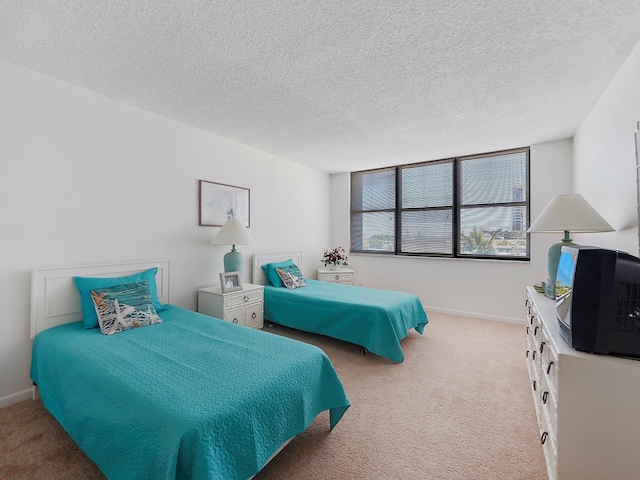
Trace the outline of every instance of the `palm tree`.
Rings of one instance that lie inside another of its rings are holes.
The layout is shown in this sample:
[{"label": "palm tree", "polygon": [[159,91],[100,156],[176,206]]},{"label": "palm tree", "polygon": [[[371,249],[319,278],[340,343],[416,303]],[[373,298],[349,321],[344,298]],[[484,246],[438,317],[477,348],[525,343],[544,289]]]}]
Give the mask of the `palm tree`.
[{"label": "palm tree", "polygon": [[493,245],[493,241],[499,232],[498,230],[494,231],[490,234],[490,238],[485,238],[485,233],[478,230],[475,225],[469,235],[465,235],[461,234],[461,249],[466,253],[488,255],[496,253]]}]

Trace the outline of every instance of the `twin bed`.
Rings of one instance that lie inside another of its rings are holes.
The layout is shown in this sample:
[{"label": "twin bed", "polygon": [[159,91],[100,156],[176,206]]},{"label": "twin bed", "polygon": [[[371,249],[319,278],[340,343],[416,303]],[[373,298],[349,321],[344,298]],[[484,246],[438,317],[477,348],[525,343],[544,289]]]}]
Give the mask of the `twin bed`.
[{"label": "twin bed", "polygon": [[[31,377],[46,408],[109,479],[215,479],[242,480],[252,477],[295,436],[305,430],[319,413],[328,409],[332,430],[351,404],[330,359],[317,347],[283,337],[217,320],[169,304],[170,266],[168,261],[145,262],[34,270],[32,279],[31,334],[33,342]],[[428,321],[420,301],[412,295],[305,280],[309,285],[292,290],[271,286],[261,266],[289,258],[301,266],[301,252],[254,256],[253,283],[264,285],[264,319],[294,328],[334,337],[355,344],[398,363],[405,359],[399,344],[413,327],[421,334]],[[103,336],[99,328],[86,328],[74,277],[121,279],[157,268],[151,277],[162,322]]]},{"label": "twin bed", "polygon": [[[235,325],[167,304],[169,300],[169,262],[143,262],[139,263],[90,267],[38,270],[33,273],[31,334],[34,339],[31,373],[43,403],[74,440],[108,478],[118,480],[146,478],[163,479],[245,479],[254,475],[293,437],[307,428],[319,412],[329,410],[332,430],[349,406],[347,395],[328,357],[319,348],[279,336]],[[102,335],[99,329],[84,329],[79,298],[73,280],[73,276],[120,277],[151,268],[158,267],[156,278],[159,302],[165,305],[158,313],[163,322],[110,335]]]},{"label": "twin bed", "polygon": [[285,261],[291,259],[295,265],[302,269],[302,252],[287,252],[271,254],[255,254],[253,265],[253,284],[265,285],[264,292],[264,319],[275,323],[304,331],[325,335],[358,345],[373,353],[399,363],[405,359],[400,343],[413,329],[422,334],[428,320],[419,298],[414,295],[400,292],[371,289],[305,279],[307,286],[291,289],[274,286],[265,273],[264,266]]}]

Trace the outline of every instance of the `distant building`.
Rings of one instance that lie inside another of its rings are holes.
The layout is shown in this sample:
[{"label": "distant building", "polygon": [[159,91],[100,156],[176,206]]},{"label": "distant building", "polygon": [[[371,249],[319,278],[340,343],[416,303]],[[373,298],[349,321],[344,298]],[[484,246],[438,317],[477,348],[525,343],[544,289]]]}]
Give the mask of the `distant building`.
[{"label": "distant building", "polygon": [[[513,206],[512,227],[512,231],[524,231],[526,226],[525,221],[525,207],[521,206]],[[525,201],[526,199],[525,194],[526,196],[525,185],[515,185],[512,191],[513,201],[518,202]]]}]

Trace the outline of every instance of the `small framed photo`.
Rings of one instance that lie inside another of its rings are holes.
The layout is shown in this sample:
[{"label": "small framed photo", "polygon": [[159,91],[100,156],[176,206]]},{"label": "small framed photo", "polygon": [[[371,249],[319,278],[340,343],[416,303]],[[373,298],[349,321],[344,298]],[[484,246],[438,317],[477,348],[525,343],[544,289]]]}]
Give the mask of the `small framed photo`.
[{"label": "small framed photo", "polygon": [[226,272],[220,273],[220,279],[221,289],[222,293],[227,293],[235,291],[242,290],[242,285],[240,277],[240,273],[237,271],[232,272]]}]

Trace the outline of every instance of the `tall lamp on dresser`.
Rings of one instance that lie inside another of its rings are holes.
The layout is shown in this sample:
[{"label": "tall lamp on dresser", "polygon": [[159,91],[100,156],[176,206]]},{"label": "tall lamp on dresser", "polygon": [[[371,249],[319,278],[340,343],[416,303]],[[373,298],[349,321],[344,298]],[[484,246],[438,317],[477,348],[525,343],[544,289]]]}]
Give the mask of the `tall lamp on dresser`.
[{"label": "tall lamp on dresser", "polygon": [[556,275],[562,246],[570,246],[575,245],[570,237],[570,232],[583,233],[610,232],[615,230],[580,194],[565,194],[554,197],[526,232],[539,233],[564,233],[563,239],[558,243],[552,244],[548,249],[547,263],[548,269],[548,278],[544,293],[548,298],[555,299],[556,289]]}]

